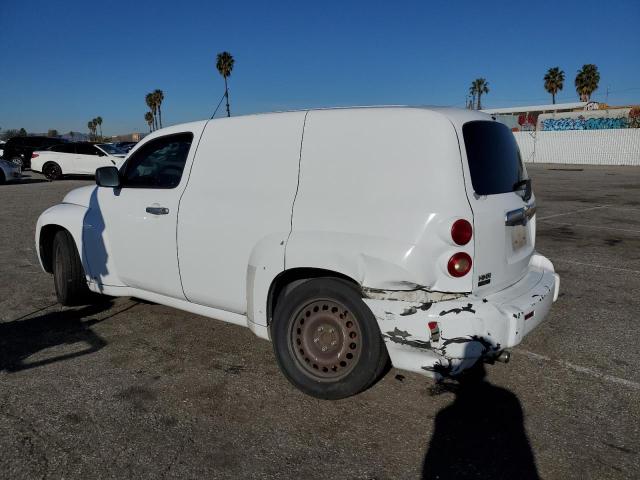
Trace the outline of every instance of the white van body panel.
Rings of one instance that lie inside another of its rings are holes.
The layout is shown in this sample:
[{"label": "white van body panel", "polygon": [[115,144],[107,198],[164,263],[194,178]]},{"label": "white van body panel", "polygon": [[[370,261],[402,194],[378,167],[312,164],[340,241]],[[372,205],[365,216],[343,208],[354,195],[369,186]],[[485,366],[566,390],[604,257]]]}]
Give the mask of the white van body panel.
[{"label": "white van body panel", "polygon": [[394,290],[409,290],[418,286],[439,291],[471,292],[471,274],[461,278],[452,278],[446,271],[447,260],[455,252],[464,251],[473,257],[473,241],[462,247],[454,245],[449,233],[452,223],[460,217],[472,221],[471,210],[466,196],[456,132],[448,118],[440,113],[423,109],[389,108],[309,111],[305,127],[300,173],[300,185],[294,208],[293,228],[286,252],[286,269],[308,265],[337,271],[350,277],[367,287]]},{"label": "white van body panel", "polygon": [[198,158],[192,169],[188,188],[181,199],[178,221],[178,253],[183,287],[187,299],[194,303],[223,309],[240,314],[247,314],[247,269],[261,270],[261,274],[278,275],[284,268],[284,247],[290,230],[291,209],[296,191],[301,140],[306,112],[287,113],[230,118],[208,122],[198,149]]}]

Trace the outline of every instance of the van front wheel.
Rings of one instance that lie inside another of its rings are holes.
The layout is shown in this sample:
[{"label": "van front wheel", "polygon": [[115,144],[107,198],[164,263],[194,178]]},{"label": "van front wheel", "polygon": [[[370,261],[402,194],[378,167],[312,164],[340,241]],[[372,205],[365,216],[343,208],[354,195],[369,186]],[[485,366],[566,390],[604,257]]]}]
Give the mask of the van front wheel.
[{"label": "van front wheel", "polygon": [[86,282],[84,270],[73,238],[69,232],[65,230],[60,230],[55,235],[53,243],[53,273],[56,295],[59,303],[65,306],[77,305],[86,300],[89,293],[89,290]]},{"label": "van front wheel", "polygon": [[340,399],[359,393],[376,381],[388,362],[388,355],[375,318],[353,285],[339,279],[321,278],[303,282],[291,290],[278,301],[271,328],[275,354],[280,368],[291,383],[304,392],[315,397],[326,399]]}]

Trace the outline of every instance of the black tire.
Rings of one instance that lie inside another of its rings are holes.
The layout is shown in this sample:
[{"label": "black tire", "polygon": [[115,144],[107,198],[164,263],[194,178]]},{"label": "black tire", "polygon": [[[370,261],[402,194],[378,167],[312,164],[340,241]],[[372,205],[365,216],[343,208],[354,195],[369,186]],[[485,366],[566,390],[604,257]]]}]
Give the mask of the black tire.
[{"label": "black tire", "polygon": [[53,243],[53,269],[54,283],[58,302],[65,306],[69,306],[81,304],[88,297],[89,291],[86,282],[85,275],[74,240],[70,233],[65,230],[60,230],[55,235]]},{"label": "black tire", "polygon": [[48,162],[43,166],[42,173],[48,180],[53,181],[62,178],[62,172],[61,167],[57,163],[53,162]]},{"label": "black tire", "polygon": [[388,354],[376,320],[370,309],[363,301],[357,289],[348,282],[333,278],[321,278],[306,281],[296,286],[278,300],[271,326],[272,341],[277,361],[282,372],[291,383],[306,394],[319,398],[335,400],[352,396],[368,388],[377,380],[389,361]]},{"label": "black tire", "polygon": [[3,170],[0,169],[0,185],[5,183],[6,182],[6,178]]}]

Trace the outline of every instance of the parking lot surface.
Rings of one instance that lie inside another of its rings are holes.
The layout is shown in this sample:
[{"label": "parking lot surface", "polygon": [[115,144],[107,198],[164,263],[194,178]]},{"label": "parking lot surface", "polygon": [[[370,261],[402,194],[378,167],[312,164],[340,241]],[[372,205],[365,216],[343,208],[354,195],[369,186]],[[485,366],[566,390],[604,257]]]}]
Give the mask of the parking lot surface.
[{"label": "parking lot surface", "polygon": [[20,184],[0,185],[0,473],[1,478],[329,478],[354,479],[431,478],[512,478],[578,479],[637,478],[640,468],[640,350],[638,346],[638,317],[640,306],[640,168],[529,165],[538,204],[536,248],[551,259],[561,277],[561,294],[548,319],[515,349],[510,364],[487,365],[484,381],[435,387],[428,379],[392,369],[377,385],[355,397],[335,402],[312,399],[294,389],[279,372],[269,343],[254,337],[247,329],[129,298],[108,299],[71,310],[57,305],[51,277],[40,270],[34,247],[34,229],[37,216],[75,187],[91,183],[84,180],[42,181],[34,174]]}]

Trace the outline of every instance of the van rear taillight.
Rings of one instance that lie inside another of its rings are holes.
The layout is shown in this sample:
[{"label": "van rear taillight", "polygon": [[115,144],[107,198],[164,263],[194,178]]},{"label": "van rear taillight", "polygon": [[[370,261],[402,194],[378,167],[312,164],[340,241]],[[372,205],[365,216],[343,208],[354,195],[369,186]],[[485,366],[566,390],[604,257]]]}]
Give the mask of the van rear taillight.
[{"label": "van rear taillight", "polygon": [[448,272],[451,276],[456,277],[461,277],[467,274],[471,269],[472,263],[472,259],[467,253],[463,252],[458,252],[451,256],[448,262],[447,267]]},{"label": "van rear taillight", "polygon": [[468,220],[460,219],[455,221],[452,225],[451,230],[451,236],[453,241],[458,245],[466,245],[471,240],[472,236],[472,226]]},{"label": "van rear taillight", "polygon": [[34,159],[38,157],[40,155],[36,153],[32,153],[31,158]]}]

